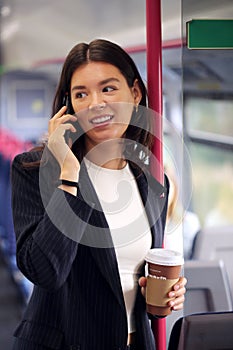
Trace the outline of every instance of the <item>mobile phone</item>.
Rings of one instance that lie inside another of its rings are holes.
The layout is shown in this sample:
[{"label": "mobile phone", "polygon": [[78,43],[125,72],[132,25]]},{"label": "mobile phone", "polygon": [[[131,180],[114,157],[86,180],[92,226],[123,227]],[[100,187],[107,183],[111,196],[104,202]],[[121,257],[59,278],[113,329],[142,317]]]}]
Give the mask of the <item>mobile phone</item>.
[{"label": "mobile phone", "polygon": [[[63,100],[63,105],[65,105],[67,107],[66,114],[70,114],[72,113],[71,110],[71,104],[70,99],[68,93],[66,93]],[[67,144],[68,144],[68,141],[71,135],[71,131],[70,130],[66,130],[65,133],[64,137]]]}]

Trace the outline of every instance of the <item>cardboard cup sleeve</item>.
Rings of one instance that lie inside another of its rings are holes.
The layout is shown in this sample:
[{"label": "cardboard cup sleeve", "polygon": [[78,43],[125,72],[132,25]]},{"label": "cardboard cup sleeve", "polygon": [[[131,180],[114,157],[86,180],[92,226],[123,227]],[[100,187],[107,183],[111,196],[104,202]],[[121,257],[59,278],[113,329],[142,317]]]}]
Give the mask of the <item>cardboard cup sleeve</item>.
[{"label": "cardboard cup sleeve", "polygon": [[171,298],[168,298],[168,294],[172,289],[173,286],[178,282],[179,278],[173,279],[160,279],[152,276],[148,276],[147,278],[146,299],[147,304],[154,305],[152,306],[166,307],[169,300],[170,302]]}]

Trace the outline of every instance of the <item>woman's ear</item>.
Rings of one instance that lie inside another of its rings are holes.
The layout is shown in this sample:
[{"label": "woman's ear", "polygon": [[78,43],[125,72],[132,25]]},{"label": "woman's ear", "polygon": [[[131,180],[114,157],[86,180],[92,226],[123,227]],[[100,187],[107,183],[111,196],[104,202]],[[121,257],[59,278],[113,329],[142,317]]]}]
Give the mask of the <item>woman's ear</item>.
[{"label": "woman's ear", "polygon": [[132,89],[133,96],[134,100],[134,104],[137,105],[140,103],[142,96],[141,90],[137,79],[135,79]]}]

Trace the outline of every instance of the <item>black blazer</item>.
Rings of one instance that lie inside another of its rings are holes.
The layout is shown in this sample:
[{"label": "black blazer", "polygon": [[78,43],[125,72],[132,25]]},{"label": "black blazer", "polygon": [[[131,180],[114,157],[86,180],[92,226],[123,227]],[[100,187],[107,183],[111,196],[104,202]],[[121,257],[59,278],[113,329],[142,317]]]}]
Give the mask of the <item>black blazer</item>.
[{"label": "black blazer", "polygon": [[[57,183],[52,180],[59,177],[59,170],[56,162],[50,161],[40,167],[28,168],[22,166],[22,162],[37,161],[41,156],[40,152],[29,152],[18,156],[14,159],[12,167],[12,205],[15,230],[17,241],[17,262],[20,269],[27,278],[33,282],[35,286],[21,323],[15,331],[14,336],[18,338],[23,346],[15,345],[14,349],[32,349],[32,341],[35,349],[80,350],[104,350],[125,349],[127,341],[127,322],[126,313],[116,257],[107,223],[96,194],[84,164],[81,165],[78,193],[76,197],[57,188]],[[167,205],[168,183],[163,187],[149,174],[139,173],[137,169],[131,165],[148,217],[151,228],[152,240],[152,247],[162,247]],[[137,350],[155,350],[154,340],[145,306],[145,301],[138,287],[135,305],[136,335]],[[142,275],[145,273],[142,266]]]}]

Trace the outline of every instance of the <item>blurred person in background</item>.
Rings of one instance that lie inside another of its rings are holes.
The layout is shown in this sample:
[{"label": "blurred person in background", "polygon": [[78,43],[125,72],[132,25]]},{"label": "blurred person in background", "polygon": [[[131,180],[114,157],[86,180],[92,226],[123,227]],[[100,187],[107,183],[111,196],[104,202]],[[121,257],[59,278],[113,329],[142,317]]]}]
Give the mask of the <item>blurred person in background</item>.
[{"label": "blurred person in background", "polygon": [[185,260],[192,259],[193,252],[195,240],[201,229],[200,221],[197,215],[191,211],[183,207],[179,198],[179,189],[178,182],[176,178],[175,172],[172,168],[168,166],[164,168],[169,179],[170,186],[168,202],[167,219],[165,231],[164,244],[166,248],[178,251],[183,255]]}]

